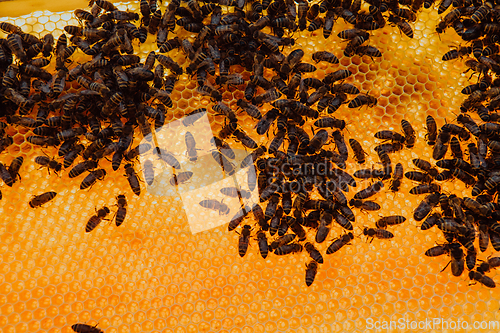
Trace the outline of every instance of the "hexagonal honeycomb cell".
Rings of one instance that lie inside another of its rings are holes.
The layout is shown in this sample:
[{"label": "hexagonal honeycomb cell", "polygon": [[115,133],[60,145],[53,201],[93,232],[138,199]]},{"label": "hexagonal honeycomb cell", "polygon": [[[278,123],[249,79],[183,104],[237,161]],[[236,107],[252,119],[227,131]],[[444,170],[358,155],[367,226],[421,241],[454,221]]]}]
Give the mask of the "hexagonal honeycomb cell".
[{"label": "hexagonal honeycomb cell", "polygon": [[[500,321],[500,290],[471,284],[467,277],[453,277],[445,267],[449,257],[430,258],[423,255],[427,249],[445,240],[435,232],[422,232],[412,215],[422,197],[409,194],[412,182],[404,178],[400,191],[393,193],[385,189],[374,198],[383,208],[374,213],[356,211],[355,240],[333,255],[325,257],[312,286],[306,287],[304,280],[307,253],[261,258],[256,240],[252,238],[248,252],[242,259],[238,254],[238,234],[227,231],[226,224],[193,235],[188,219],[200,219],[200,215],[187,216],[185,203],[198,198],[156,195],[145,190],[139,197],[132,194],[123,169],[109,173],[105,179],[86,191],[78,190],[83,178],[69,179],[66,170],[58,174],[39,168],[32,161],[43,152],[50,156],[58,155],[55,148],[41,149],[25,141],[32,132],[21,127],[9,127],[7,133],[14,138],[14,144],[0,157],[7,165],[15,156],[23,156],[22,179],[11,188],[2,186],[0,237],[0,326],[3,332],[72,332],[71,325],[78,323],[96,324],[107,333],[132,332],[374,332],[369,321],[423,321],[434,318],[471,323],[478,321]],[[405,171],[414,169],[411,160],[417,157],[432,161],[432,149],[425,142],[425,121],[427,114],[435,117],[439,126],[454,120],[464,97],[459,92],[470,80],[462,60],[443,62],[440,57],[458,40],[455,33],[436,34],[434,29],[440,18],[435,8],[421,10],[414,25],[414,39],[409,39],[390,24],[372,33],[369,42],[383,53],[381,58],[344,56],[345,41],[337,37],[337,33],[350,27],[339,18],[327,43],[320,30],[295,32],[295,47],[284,47],[284,54],[301,47],[305,52],[304,61],[313,63],[311,56],[316,51],[330,50],[340,59],[339,64],[318,63],[316,72],[303,75],[321,79],[337,69],[348,69],[354,74],[345,81],[378,98],[377,107],[350,109],[344,104],[334,116],[346,120],[345,139],[356,138],[367,153],[365,167],[379,164],[373,148],[381,142],[372,136],[381,129],[399,130],[402,118],[410,121],[417,133],[416,146],[391,155],[392,163],[401,162]],[[36,12],[20,15],[15,2],[3,2],[0,20],[18,24],[26,32],[41,36],[50,31],[57,38],[66,24],[79,24],[69,8],[55,8],[36,3]],[[171,95],[173,104],[165,122],[177,121],[199,107],[212,108],[213,101],[197,92],[195,79],[183,74]],[[90,233],[85,233],[85,224],[95,213],[95,209],[106,205],[116,212],[116,196],[125,193],[127,197],[127,218],[119,228],[106,220]],[[362,232],[363,226],[372,226],[381,215],[402,215],[408,218],[406,223],[390,229],[395,237],[389,241],[381,240],[367,241]],[[58,192],[55,199],[39,208],[31,209],[27,204],[34,195],[47,191]],[[239,114],[244,129],[260,144],[269,144],[270,137],[255,135],[253,118]],[[223,91],[223,102],[235,109],[237,100],[243,97],[242,87],[229,87]],[[443,182],[443,192],[467,195],[469,190],[456,182]],[[133,46],[142,58],[156,48],[153,36],[149,36],[147,43]],[[224,125],[223,117],[209,113],[209,118],[214,134]],[[120,10],[138,11],[138,3],[116,3]],[[361,167],[350,157],[346,171],[351,173]],[[344,234],[341,227],[334,225],[329,240]],[[251,74],[242,68],[236,69],[247,82]],[[180,52],[172,57],[181,63],[185,56]],[[111,162],[103,161],[100,166],[111,171]],[[358,189],[368,186],[369,181],[358,181]],[[76,54],[72,59],[77,64],[83,54]],[[490,254],[489,250],[478,258],[485,260]],[[417,328],[399,331],[430,331]],[[498,282],[497,272],[488,274]],[[327,243],[317,247],[324,253]],[[272,107],[265,105],[261,112],[266,112]],[[308,241],[314,239],[314,234],[307,234]],[[497,332],[499,328],[480,331]]]}]

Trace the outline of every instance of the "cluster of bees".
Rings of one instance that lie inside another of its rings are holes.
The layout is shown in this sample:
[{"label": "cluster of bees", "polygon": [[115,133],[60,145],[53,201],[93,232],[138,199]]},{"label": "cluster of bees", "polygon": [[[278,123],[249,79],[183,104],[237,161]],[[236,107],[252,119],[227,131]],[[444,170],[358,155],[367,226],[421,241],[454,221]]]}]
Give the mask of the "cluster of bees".
[{"label": "cluster of bees", "polygon": [[[415,211],[414,219],[421,222],[439,202],[443,212],[431,214],[421,226],[424,230],[436,225],[444,232],[447,243],[429,250],[433,256],[450,254],[453,275],[464,271],[463,246],[466,250],[469,277],[489,287],[495,285],[483,274],[499,264],[494,257],[476,267],[471,258],[477,226],[483,250],[488,234],[496,251],[500,249],[500,226],[495,220],[498,213],[493,198],[500,180],[497,169],[500,146],[498,118],[494,112],[499,95],[495,81],[488,74],[490,70],[496,74],[500,67],[496,62],[496,9],[492,4],[462,3],[443,18],[436,29],[438,33],[453,25],[465,41],[473,41],[472,46],[450,51],[442,60],[451,60],[472,52],[477,59],[465,62],[473,71],[480,73],[477,85],[466,90],[470,95],[462,105],[463,113],[456,120],[462,125],[446,124],[439,131],[432,117],[427,118],[428,143],[434,146],[433,156],[442,173],[420,158],[413,162],[421,171],[404,172],[400,162],[393,169],[390,154],[415,145],[416,135],[412,125],[404,119],[401,124],[403,134],[389,130],[377,132],[374,137],[384,141],[375,148],[383,168],[357,170],[353,176],[345,171],[350,146],[355,163],[365,164],[367,154],[356,139],[343,137],[346,122],[331,115],[344,104],[351,108],[376,106],[378,99],[345,82],[353,73],[346,69],[331,70],[322,80],[309,76],[317,67],[305,61],[303,49],[295,49],[284,55],[284,49],[292,49],[296,41],[290,35],[297,31],[322,29],[324,38],[331,36],[335,22],[341,18],[353,27],[339,33],[338,37],[347,40],[344,56],[365,55],[374,58],[383,56],[379,50],[367,44],[371,31],[384,27],[389,22],[410,38],[414,37],[411,25],[422,7],[431,8],[432,1],[367,1],[369,10],[362,9],[363,1],[324,0],[313,5],[306,1],[280,0],[247,3],[243,0],[223,0],[202,4],[194,0],[174,1],[160,7],[154,0],[140,0],[140,14],[119,10],[107,0],[95,0],[90,2],[91,10],[76,9],[74,14],[82,24],[64,27],[65,32],[56,40],[50,33],[39,38],[8,22],[0,22],[0,29],[8,34],[0,43],[0,106],[5,122],[0,122],[0,153],[14,143],[4,130],[8,126],[22,126],[33,130],[27,141],[42,147],[57,147],[62,163],[48,156],[37,156],[33,162],[56,173],[71,167],[69,178],[86,174],[79,188],[85,190],[106,177],[107,171],[98,165],[102,159],[111,156],[113,170],[118,171],[124,163],[124,173],[134,194],[141,195],[141,180],[134,167],[138,156],[152,149],[153,154],[175,170],[181,169],[178,159],[165,148],[146,143],[131,147],[136,135],[151,143],[156,131],[164,125],[168,110],[173,104],[170,96],[179,77],[184,72],[196,78],[198,92],[212,99],[212,115],[224,119],[224,125],[214,138],[212,155],[228,175],[235,174],[234,155],[226,140],[233,139],[252,151],[241,164],[241,168],[254,164],[259,174],[249,172],[248,184],[251,191],[258,188],[260,204],[242,208],[229,223],[229,230],[240,230],[238,249],[240,256],[245,256],[254,232],[262,258],[269,254],[284,255],[307,251],[311,259],[306,265],[306,285],[311,286],[323,257],[317,247],[329,238],[333,220],[346,231],[332,240],[325,253],[334,254],[354,239],[355,210],[376,211],[381,207],[371,199],[389,183],[389,190],[397,192],[404,176],[420,183],[409,192],[428,195]],[[223,101],[222,91],[229,86],[244,86],[244,98],[238,100],[237,107],[254,119],[256,133],[261,137],[275,133],[267,145],[259,145],[241,126],[237,112]],[[406,222],[404,216],[386,216],[362,231],[367,238],[389,239],[395,236],[386,228]],[[436,182],[453,178],[473,187],[476,199],[445,196]],[[8,167],[0,163],[0,176],[8,187],[18,180],[23,158],[18,156]],[[145,43],[149,34],[155,36],[158,51],[149,53],[144,61],[134,53],[133,42]],[[312,53],[311,60],[336,66],[340,60],[330,51]],[[88,222],[85,229],[90,233],[111,211],[104,206]],[[56,192],[47,192],[31,198],[29,205],[35,209],[55,198]],[[357,185],[355,178],[377,180],[348,200],[345,194]],[[230,209],[221,201],[206,199],[199,206],[228,214]],[[117,199],[116,225],[122,224],[126,213],[126,198],[121,194]],[[196,160],[196,143],[188,131],[185,138],[189,160]],[[145,181],[150,185],[155,181],[152,163],[147,161],[142,167]],[[192,172],[176,172],[169,183],[176,185],[189,181]],[[237,188],[220,189],[223,194],[243,200],[247,193]],[[468,144],[470,163],[463,159],[461,141],[470,140],[470,133],[479,140]],[[68,67],[76,50],[89,56],[90,60]],[[166,54],[180,51],[186,55],[187,65],[183,67]],[[186,115],[190,125],[208,110],[201,108]],[[240,65],[252,74],[249,81],[230,69]],[[468,110],[477,112],[485,124],[477,125],[467,114]],[[78,323],[75,332],[92,332],[99,329]],[[68,82],[76,82],[82,89],[70,93],[64,89]],[[251,211],[257,222],[256,227],[243,223]],[[437,12],[444,13],[452,3],[443,0]],[[55,73],[44,70],[55,57]],[[444,159],[449,146],[454,159]],[[304,129],[312,125],[312,136]],[[172,32],[180,35],[169,39]],[[328,146],[335,142],[335,150]]]}]

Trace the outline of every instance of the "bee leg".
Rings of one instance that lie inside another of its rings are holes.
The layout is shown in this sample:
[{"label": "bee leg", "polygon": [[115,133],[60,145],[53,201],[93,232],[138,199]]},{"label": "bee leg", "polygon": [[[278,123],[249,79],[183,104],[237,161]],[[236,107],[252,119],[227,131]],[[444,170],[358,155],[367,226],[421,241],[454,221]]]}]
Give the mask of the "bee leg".
[{"label": "bee leg", "polygon": [[440,272],[442,272],[450,265],[451,261],[451,259],[448,263]]}]

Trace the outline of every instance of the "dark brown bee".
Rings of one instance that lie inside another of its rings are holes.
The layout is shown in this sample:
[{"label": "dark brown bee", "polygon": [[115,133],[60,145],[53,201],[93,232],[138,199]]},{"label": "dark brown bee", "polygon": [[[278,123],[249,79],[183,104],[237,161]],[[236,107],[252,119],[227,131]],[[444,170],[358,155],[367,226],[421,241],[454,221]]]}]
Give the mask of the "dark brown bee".
[{"label": "dark brown bee", "polygon": [[352,199],[349,201],[349,205],[361,209],[361,210],[372,211],[380,210],[380,205],[375,202],[371,201],[364,201],[357,199]]},{"label": "dark brown bee", "polygon": [[221,193],[230,197],[237,198],[241,197],[245,199],[250,199],[251,195],[251,192],[245,190],[239,189],[236,187],[226,187],[226,188],[219,189]]},{"label": "dark brown bee", "polygon": [[96,161],[88,160],[80,163],[76,165],[70,170],[69,174],[69,178],[74,178],[87,171],[93,169],[97,168],[98,165]]},{"label": "dark brown bee", "polygon": [[296,243],[292,243],[290,244],[286,244],[279,247],[275,249],[274,253],[277,255],[285,255],[300,252],[303,250],[303,246],[300,244]]},{"label": "dark brown bee", "polygon": [[242,130],[238,129],[236,129],[233,133],[233,134],[236,138],[238,140],[245,146],[251,149],[256,149],[258,146],[256,142]]},{"label": "dark brown bee", "polygon": [[421,230],[427,230],[434,226],[438,224],[438,223],[441,218],[441,214],[437,212],[432,214],[422,223],[421,228]]},{"label": "dark brown bee", "polygon": [[155,151],[155,152],[159,158],[169,165],[175,169],[180,169],[181,167],[180,162],[176,159],[174,155],[167,151],[161,148],[157,147],[156,146]]},{"label": "dark brown bee", "polygon": [[237,102],[237,105],[241,108],[249,115],[253,118],[256,119],[261,119],[262,117],[262,115],[259,108],[256,106],[252,104],[248,103],[241,99],[240,98]]},{"label": "dark brown bee", "polygon": [[415,166],[420,169],[428,173],[433,177],[436,177],[438,173],[438,170],[433,167],[432,167],[431,163],[425,160],[421,159],[413,159],[412,161]]},{"label": "dark brown bee", "polygon": [[374,195],[380,191],[384,186],[384,185],[381,181],[377,181],[371,185],[355,194],[354,199],[366,199]]},{"label": "dark brown bee", "polygon": [[316,243],[321,243],[325,241],[330,231],[331,227],[331,223],[333,220],[333,216],[329,213],[325,211],[322,211],[320,217],[320,224],[317,231],[315,238]]},{"label": "dark brown bee", "polygon": [[323,129],[319,131],[318,131],[310,141],[309,144],[309,149],[310,153],[315,153],[320,150],[323,145],[325,145],[328,140],[329,135],[327,131]]},{"label": "dark brown bee", "polygon": [[125,175],[133,192],[138,196],[140,196],[141,190],[138,176],[134,169],[133,164],[130,164],[130,163],[125,165],[125,170],[126,174]]},{"label": "dark brown bee", "polygon": [[19,157],[14,158],[10,165],[9,166],[8,171],[10,174],[13,181],[14,182],[16,182],[18,177],[20,181],[21,179],[21,175],[20,177],[19,171],[23,163],[24,159],[22,156],[17,156]]},{"label": "dark brown bee", "polygon": [[77,333],[104,333],[104,331],[103,331],[98,328],[97,327],[97,323],[95,326],[91,326],[86,324],[75,324],[70,327]]},{"label": "dark brown bee", "polygon": [[233,175],[236,171],[233,164],[226,159],[226,157],[217,150],[213,150],[215,151],[212,151],[212,156],[217,163],[219,164],[226,174],[231,175]]},{"label": "dark brown bee", "polygon": [[386,216],[388,217],[383,217],[376,221],[376,227],[380,229],[384,229],[388,226],[390,226],[404,223],[406,220],[406,218],[402,216]]},{"label": "dark brown bee", "polygon": [[318,265],[314,260],[307,264],[306,265],[306,269],[305,278],[306,284],[308,287],[311,286],[315,279],[317,273]]},{"label": "dark brown bee", "polygon": [[56,173],[60,171],[62,167],[62,164],[46,156],[37,156],[35,159],[35,163],[36,163],[42,166],[47,167],[48,170],[54,170]]},{"label": "dark brown bee", "polygon": [[426,173],[418,171],[410,171],[405,173],[405,177],[411,180],[423,183],[428,183],[432,181],[434,179],[427,173]]},{"label": "dark brown bee", "polygon": [[441,190],[441,186],[437,184],[433,183],[428,183],[430,184],[421,184],[414,187],[409,190],[410,194],[418,195],[421,194],[436,192],[438,192]]},{"label": "dark brown bee", "polygon": [[190,161],[195,163],[198,157],[197,155],[196,142],[193,135],[189,132],[186,132],[185,135],[186,152]]},{"label": "dark brown bee", "polygon": [[181,184],[187,183],[192,177],[194,173],[190,171],[185,171],[187,172],[180,172],[178,175],[174,174],[172,176],[169,181],[169,183],[173,186],[177,186]]},{"label": "dark brown bee", "polygon": [[219,215],[225,215],[229,214],[230,210],[228,206],[221,201],[220,203],[218,200],[212,199],[207,199],[199,202],[200,206],[201,206],[208,209],[214,210],[219,212]]},{"label": "dark brown bee", "polygon": [[93,215],[88,221],[86,225],[85,230],[87,233],[92,231],[93,230],[100,224],[102,220],[104,220],[106,216],[110,213],[110,211],[108,207],[104,206],[104,207],[98,210],[96,210],[96,215]]},{"label": "dark brown bee", "polygon": [[316,249],[312,243],[308,242],[306,242],[304,246],[304,249],[308,252],[310,256],[315,262],[319,263],[323,263],[324,261],[322,256],[320,252]]},{"label": "dark brown bee", "polygon": [[228,227],[228,231],[232,231],[233,230],[238,226],[240,225],[240,224],[245,218],[251,210],[248,206],[243,206],[242,209],[235,214],[229,223]]},{"label": "dark brown bee", "polygon": [[340,70],[327,74],[323,80],[324,84],[328,84],[328,85],[340,80],[343,80],[347,78],[353,74],[351,71],[347,70]]},{"label": "dark brown bee", "polygon": [[438,245],[426,250],[425,255],[429,257],[433,257],[440,256],[446,254],[450,254],[451,251],[456,251],[460,249],[460,244],[456,243],[449,243],[442,245]]},{"label": "dark brown bee", "polygon": [[452,137],[451,141],[450,142],[450,149],[454,158],[461,159],[463,158],[463,154],[461,148],[460,142],[459,141],[456,137]]},{"label": "dark brown bee", "polygon": [[183,125],[187,127],[192,125],[206,114],[207,110],[206,108],[199,108],[185,115],[182,120]]},{"label": "dark brown bee", "polygon": [[265,232],[261,230],[257,234],[257,238],[259,249],[260,255],[261,253],[262,258],[266,259],[269,251],[269,246],[267,238]]},{"label": "dark brown bee", "polygon": [[152,161],[148,159],[143,164],[143,171],[145,180],[148,185],[152,185],[154,181],[155,175],[155,173],[153,163]]},{"label": "dark brown bee", "polygon": [[496,284],[493,279],[477,271],[470,271],[469,274],[469,278],[474,281],[476,281],[489,288],[495,288],[496,286]]},{"label": "dark brown bee", "polygon": [[83,190],[88,188],[95,184],[98,180],[103,180],[106,175],[106,171],[103,169],[96,169],[98,170],[91,171],[83,180],[80,186],[80,189]]},{"label": "dark brown bee", "polygon": [[10,187],[12,187],[14,182],[14,180],[11,175],[10,173],[4,164],[0,162],[0,177],[4,182],[4,183]]},{"label": "dark brown bee", "polygon": [[405,145],[409,148],[413,148],[415,143],[416,137],[416,136],[415,132],[411,125],[408,121],[403,119],[402,121],[401,119],[401,126],[405,135]]},{"label": "dark brown bee", "polygon": [[337,128],[341,130],[345,129],[346,124],[344,120],[338,119],[334,117],[325,117],[319,119],[315,121],[314,126],[321,128]]},{"label": "dark brown bee", "polygon": [[388,21],[392,23],[399,28],[399,30],[410,38],[413,38],[413,30],[409,23],[404,20],[403,19],[396,16],[390,15],[388,19]]},{"label": "dark brown bee", "polygon": [[457,168],[452,170],[452,173],[454,177],[460,180],[469,186],[473,186],[476,182],[476,179],[471,175],[465,171]]},{"label": "dark brown bee", "polygon": [[406,142],[405,141],[405,137],[399,133],[394,131],[386,130],[385,130],[375,133],[374,137],[380,139],[385,140],[389,140],[396,141],[402,143]]},{"label": "dark brown bee", "polygon": [[57,194],[56,192],[45,192],[45,193],[38,195],[33,196],[31,200],[29,201],[29,205],[31,208],[35,208],[39,207],[55,198]]},{"label": "dark brown bee", "polygon": [[219,91],[207,85],[202,86],[197,88],[197,92],[198,92],[203,95],[208,96],[214,100],[219,102],[222,101],[222,96]]},{"label": "dark brown bee", "polygon": [[339,59],[332,53],[327,51],[319,51],[314,53],[313,52],[312,59],[317,63],[323,61],[333,64],[335,64],[339,63]]},{"label": "dark brown bee", "polygon": [[435,193],[429,194],[417,207],[414,212],[414,218],[417,222],[422,220],[429,214],[433,207],[434,207],[438,204],[439,200],[439,193]]},{"label": "dark brown bee", "polygon": [[125,195],[119,195],[115,198],[117,199],[117,204],[118,208],[116,213],[115,216],[115,222],[117,227],[119,227],[124,221],[126,216],[127,210],[126,211],[127,203]]},{"label": "dark brown bee", "polygon": [[494,257],[492,258],[487,258],[489,259],[485,262],[483,262],[478,266],[477,271],[484,274],[485,273],[490,271],[490,270],[500,266],[500,257]]},{"label": "dark brown bee", "polygon": [[369,228],[365,227],[363,230],[363,234],[367,236],[367,237],[371,237],[371,241],[370,242],[375,238],[382,239],[389,239],[394,237],[394,235],[390,232],[384,229]]},{"label": "dark brown bee", "polygon": [[247,252],[249,244],[250,239],[251,227],[250,225],[244,225],[238,241],[238,252],[240,256],[240,257],[244,257]]},{"label": "dark brown bee", "polygon": [[360,164],[364,164],[366,160],[365,157],[367,155],[365,151],[363,149],[360,143],[356,140],[352,138],[350,140],[349,138],[349,143],[353,151],[355,160]]},{"label": "dark brown bee", "polygon": [[359,94],[356,98],[349,102],[348,107],[351,108],[355,108],[360,107],[364,105],[367,105],[368,107],[372,107],[376,105],[378,100],[374,97],[369,95],[363,94]]},{"label": "dark brown bee", "polygon": [[342,236],[337,239],[327,248],[326,253],[327,254],[331,254],[336,252],[346,245],[353,239],[354,239],[354,235],[350,232],[349,233]]}]

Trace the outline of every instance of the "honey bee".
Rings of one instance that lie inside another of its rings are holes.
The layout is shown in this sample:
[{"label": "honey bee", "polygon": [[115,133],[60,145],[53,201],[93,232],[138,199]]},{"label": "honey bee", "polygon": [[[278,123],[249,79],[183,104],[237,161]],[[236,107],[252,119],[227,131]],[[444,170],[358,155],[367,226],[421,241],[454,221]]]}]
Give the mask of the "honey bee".
[{"label": "honey bee", "polygon": [[360,143],[356,140],[352,138],[350,140],[349,138],[349,143],[353,151],[355,159],[356,160],[358,164],[364,164],[366,160],[365,157],[367,155],[365,151],[363,149]]},{"label": "honey bee", "polygon": [[369,95],[363,94],[359,94],[356,98],[349,102],[348,107],[351,108],[355,108],[360,107],[364,105],[367,105],[368,107],[372,107],[376,105],[378,100],[374,97]]},{"label": "honey bee", "polygon": [[415,131],[411,125],[407,120],[403,119],[402,121],[401,119],[401,126],[405,135],[405,145],[409,148],[413,148],[415,143],[416,137]]},{"label": "honey bee", "polygon": [[328,84],[328,85],[340,80],[343,80],[347,78],[353,74],[351,71],[347,70],[340,70],[333,72],[326,75],[323,81],[325,83],[323,84]]},{"label": "honey bee", "polygon": [[349,244],[352,239],[354,239],[354,236],[352,232],[349,232],[349,233],[342,236],[333,241],[327,249],[325,254],[332,254],[338,251],[344,246]]},{"label": "honey bee", "polygon": [[230,208],[225,204],[221,201],[219,202],[218,200],[212,199],[207,199],[199,202],[200,206],[201,206],[208,209],[214,210],[219,212],[219,215],[225,215],[229,214],[230,210]]},{"label": "honey bee", "polygon": [[125,175],[133,192],[138,196],[140,196],[141,190],[141,189],[138,176],[134,169],[133,164],[130,163],[125,165],[125,170],[126,174]]},{"label": "honey bee", "polygon": [[282,245],[276,248],[274,252],[277,255],[285,255],[300,252],[303,250],[303,246],[301,244],[295,243],[290,243],[292,244],[288,244]]},{"label": "honey bee", "polygon": [[51,169],[55,171],[56,173],[60,171],[62,167],[62,164],[46,156],[37,156],[35,159],[35,163],[45,167],[50,171]]},{"label": "honey bee", "polygon": [[103,180],[106,175],[106,171],[103,169],[96,169],[98,170],[91,171],[83,180],[80,186],[80,189],[83,190],[88,188],[94,185],[97,181],[98,180]]},{"label": "honey bee", "polygon": [[237,198],[242,197],[240,198],[248,199],[251,197],[251,193],[247,191],[240,189],[239,189],[236,187],[229,187],[220,189],[220,190],[221,193],[230,197]]},{"label": "honey bee", "polygon": [[333,216],[329,213],[325,211],[323,211],[320,216],[320,224],[317,231],[315,238],[316,243],[321,243],[325,241],[330,231],[331,227],[331,223],[333,220]]},{"label": "honey bee", "polygon": [[304,246],[304,249],[308,252],[310,256],[315,262],[320,263],[320,264],[324,262],[323,258],[320,252],[316,249],[312,243],[308,242],[306,242]]},{"label": "honey bee", "polygon": [[437,184],[433,183],[428,183],[430,184],[421,184],[414,187],[409,190],[410,194],[414,194],[415,195],[429,193],[438,192],[441,190],[441,186]]},{"label": "honey bee", "polygon": [[22,29],[19,27],[13,24],[6,22],[0,22],[0,30],[3,30],[5,33],[10,34],[22,34]]},{"label": "honey bee", "polygon": [[271,102],[277,99],[281,96],[281,94],[277,89],[273,87],[262,94],[254,97],[252,100],[252,104],[257,105],[261,105],[265,103]]},{"label": "honey bee", "polygon": [[251,149],[256,149],[258,146],[256,142],[242,130],[238,129],[236,129],[233,133],[233,134],[236,138],[238,140],[245,146]]},{"label": "honey bee", "polygon": [[216,162],[220,165],[224,172],[229,175],[233,175],[236,171],[233,164],[226,159],[226,157],[217,150],[213,150],[215,151],[212,151],[212,156]]},{"label": "honey bee", "polygon": [[56,192],[50,191],[51,192],[46,192],[42,194],[33,196],[29,202],[29,206],[32,208],[36,208],[39,207],[55,198],[57,194]]},{"label": "honey bee", "polygon": [[308,264],[306,264],[306,269],[305,278],[306,284],[308,287],[311,286],[315,279],[317,272],[318,267],[318,263],[313,260]]},{"label": "honey bee", "polygon": [[469,278],[474,281],[476,281],[489,288],[495,288],[496,286],[496,284],[493,279],[483,274],[478,271],[472,271],[472,269],[469,273]]},{"label": "honey bee", "polygon": [[192,177],[194,173],[189,171],[185,171],[187,172],[180,172],[178,175],[174,174],[173,175],[170,179],[169,182],[172,186],[177,186],[181,184],[187,183]]},{"label": "honey bee", "polygon": [[327,51],[318,51],[314,53],[313,52],[312,59],[317,63],[323,61],[333,64],[335,64],[339,63],[339,59],[332,53]]},{"label": "honey bee", "polygon": [[70,327],[77,333],[104,333],[104,331],[103,331],[98,328],[97,327],[97,323],[95,326],[91,326],[86,324],[75,324]]},{"label": "honey bee", "polygon": [[23,163],[24,159],[22,156],[17,156],[19,157],[14,158],[10,165],[9,166],[8,171],[12,178],[13,182],[16,182],[18,177],[20,181],[21,179],[21,175],[20,177],[19,171]]},{"label": "honey bee", "polygon": [[267,258],[267,257],[269,250],[269,246],[268,241],[266,235],[264,231],[260,230],[257,234],[257,239],[260,253],[263,259]]},{"label": "honey bee", "polygon": [[246,102],[242,99],[240,99],[237,101],[237,105],[241,108],[249,115],[253,118],[255,119],[259,119],[259,121],[262,117],[262,115],[259,108],[256,106],[252,104]]},{"label": "honey bee", "polygon": [[116,213],[115,216],[115,223],[118,228],[124,221],[126,216],[127,210],[126,211],[127,203],[125,195],[119,195],[115,198],[117,199],[117,204],[118,208]]},{"label": "honey bee", "polygon": [[349,201],[349,205],[358,208],[362,210],[369,211],[373,211],[380,210],[381,206],[377,203],[372,201],[364,201],[357,199],[352,199]]},{"label": "honey bee", "polygon": [[185,137],[185,143],[187,148],[186,152],[190,161],[195,163],[197,159],[197,155],[196,142],[193,135],[189,132],[186,132]]},{"label": "honey bee", "polygon": [[154,167],[152,161],[148,159],[148,160],[145,161],[143,165],[143,171],[145,180],[148,185],[152,185],[154,181],[155,175]]},{"label": "honey bee", "polygon": [[384,229],[369,228],[365,227],[363,230],[363,234],[367,236],[367,237],[371,237],[371,239],[370,244],[374,238],[383,239],[390,239],[394,237],[394,235],[390,232]]},{"label": "honey bee", "polygon": [[82,162],[78,164],[70,170],[69,174],[69,178],[74,178],[85,172],[89,170],[94,169],[98,166],[96,161],[88,160]]},{"label": "honey bee", "polygon": [[417,207],[414,212],[414,218],[417,222],[423,220],[438,203],[440,194],[436,192],[428,195],[424,199]]},{"label": "honey bee", "polygon": [[406,220],[406,218],[402,216],[386,216],[388,217],[383,217],[376,221],[376,227],[380,229],[384,229],[388,226],[390,226],[404,223]]},{"label": "honey bee", "polygon": [[404,34],[410,38],[413,38],[413,30],[409,23],[407,22],[403,19],[399,17],[393,15],[389,15],[388,21],[392,23],[399,28],[400,31]]},{"label": "honey bee", "polygon": [[162,160],[169,165],[175,169],[180,169],[181,167],[180,162],[176,159],[174,155],[167,151],[159,147],[156,147],[155,150],[156,155]]},{"label": "honey bee", "polygon": [[432,167],[431,163],[425,160],[421,159],[413,159],[412,161],[415,166],[420,169],[426,172],[432,177],[436,177],[438,173],[438,171],[436,168]]},{"label": "honey bee", "polygon": [[240,256],[240,257],[244,257],[247,252],[249,244],[251,231],[251,226],[249,225],[244,225],[238,241],[238,252]]},{"label": "honey bee", "polygon": [[384,186],[384,185],[381,181],[377,181],[371,185],[355,194],[354,199],[366,199],[374,195],[380,191]]},{"label": "honey bee", "polygon": [[93,215],[88,221],[86,225],[85,230],[87,233],[92,231],[93,230],[100,224],[102,220],[105,220],[105,218],[110,212],[109,208],[105,206],[104,207],[98,210],[96,210],[96,215]]}]

